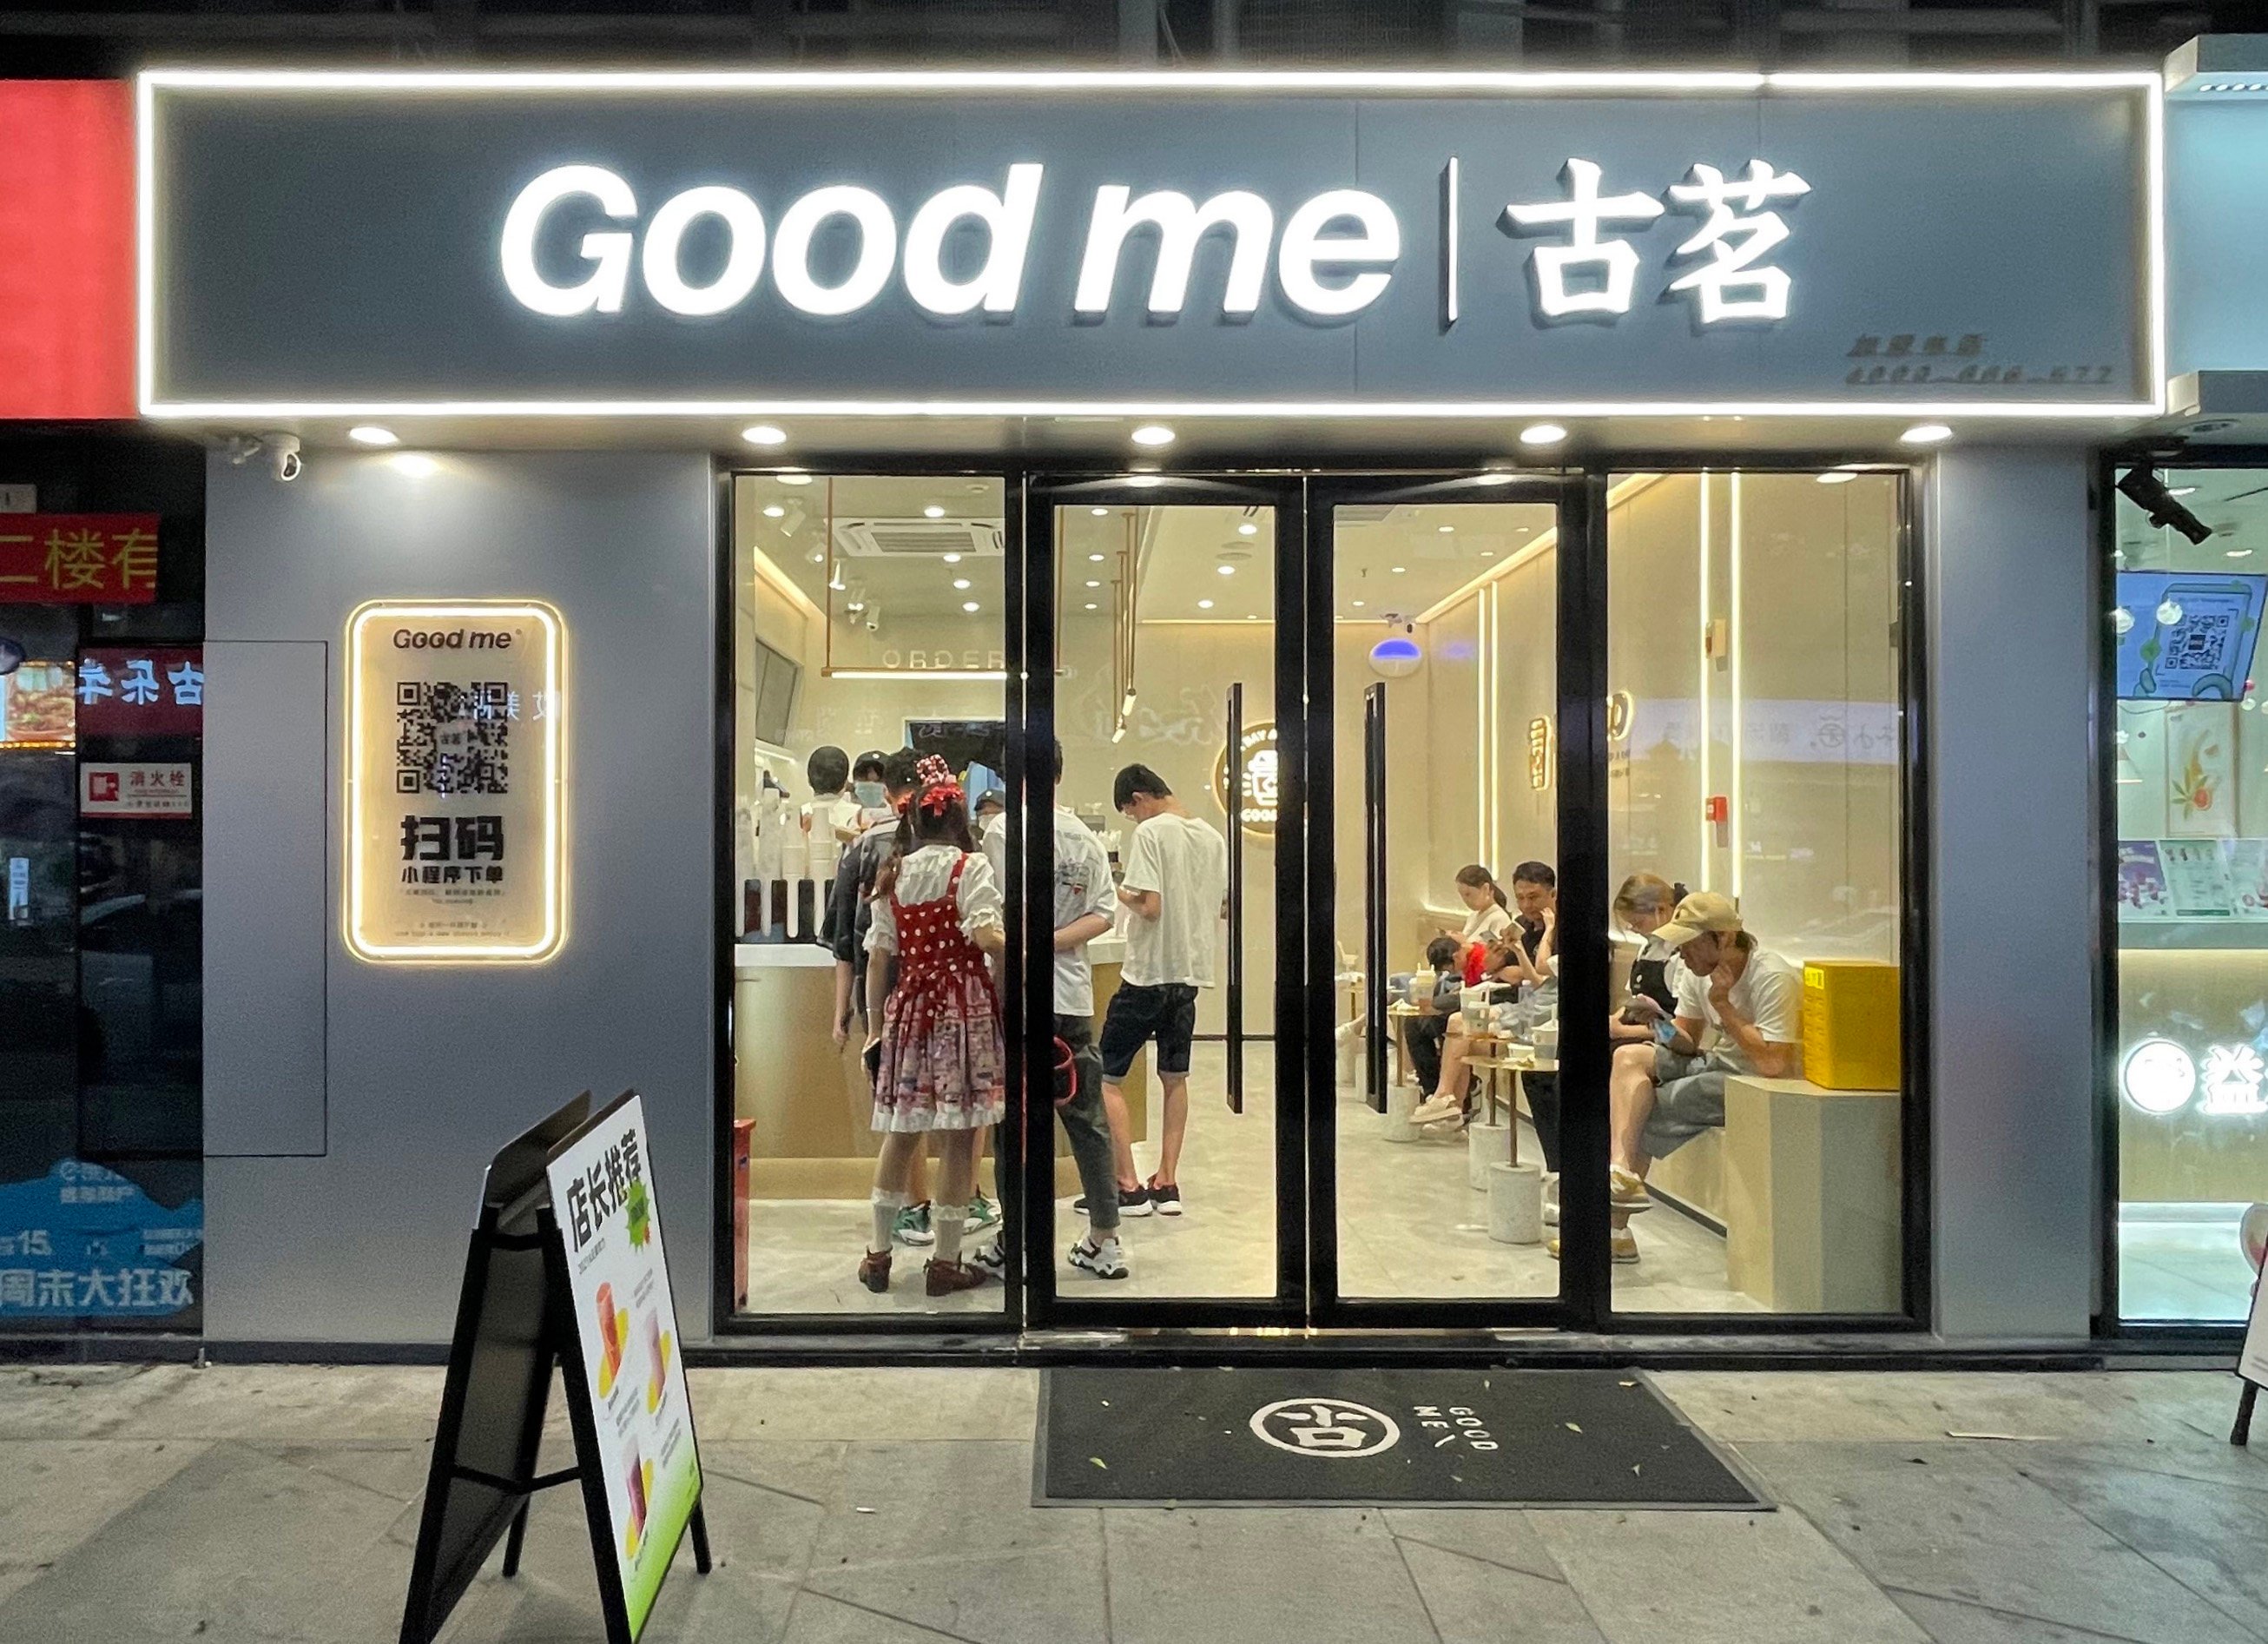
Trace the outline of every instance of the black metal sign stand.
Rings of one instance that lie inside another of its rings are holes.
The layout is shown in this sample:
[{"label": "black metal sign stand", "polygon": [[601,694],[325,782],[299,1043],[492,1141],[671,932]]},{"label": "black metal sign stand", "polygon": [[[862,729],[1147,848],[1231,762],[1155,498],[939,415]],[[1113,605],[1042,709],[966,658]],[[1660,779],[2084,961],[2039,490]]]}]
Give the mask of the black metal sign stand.
[{"label": "black metal sign stand", "polygon": [[[553,1149],[585,1125],[590,1107],[586,1092],[506,1146],[490,1167],[470,1245],[401,1634],[401,1644],[431,1644],[500,1539],[505,1544],[502,1575],[517,1576],[530,1508],[538,1492],[581,1482],[609,1644],[634,1644],[618,1564],[613,1552],[598,1439],[567,1280],[565,1248],[550,1203],[544,1166]],[[554,1367],[564,1380],[577,1464],[546,1473],[536,1471]],[[709,1574],[711,1561],[703,1505],[696,1498],[688,1523],[698,1572]]]},{"label": "black metal sign stand", "polygon": [[2248,1446],[2251,1421],[2259,1390],[2256,1384],[2247,1381],[2242,1382],[2238,1410],[2229,1441],[2234,1446]]}]

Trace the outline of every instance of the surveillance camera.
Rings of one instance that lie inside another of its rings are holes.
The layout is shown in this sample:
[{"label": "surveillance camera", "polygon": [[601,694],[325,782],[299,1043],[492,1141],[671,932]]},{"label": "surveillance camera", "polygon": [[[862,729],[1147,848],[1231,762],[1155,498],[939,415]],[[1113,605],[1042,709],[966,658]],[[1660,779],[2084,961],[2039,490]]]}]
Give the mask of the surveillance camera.
[{"label": "surveillance camera", "polygon": [[2154,527],[2172,527],[2193,543],[2202,544],[2213,535],[2215,532],[2171,494],[2164,483],[2147,467],[2136,467],[2117,481],[2117,489],[2147,514],[2149,525]]},{"label": "surveillance camera", "polygon": [[261,446],[268,457],[273,476],[278,483],[288,483],[297,479],[302,472],[301,443],[298,436],[284,432],[273,432],[261,436]]}]

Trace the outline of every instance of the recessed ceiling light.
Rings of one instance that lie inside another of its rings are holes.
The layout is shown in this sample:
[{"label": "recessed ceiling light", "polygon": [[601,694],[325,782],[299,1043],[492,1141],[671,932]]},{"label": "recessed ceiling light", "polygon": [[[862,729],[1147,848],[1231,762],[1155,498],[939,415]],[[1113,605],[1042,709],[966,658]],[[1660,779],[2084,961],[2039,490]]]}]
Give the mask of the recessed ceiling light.
[{"label": "recessed ceiling light", "polygon": [[1404,574],[1406,571],[1406,567],[1400,565],[1391,566],[1392,574]]},{"label": "recessed ceiling light", "polygon": [[399,443],[399,436],[389,429],[377,425],[357,425],[348,430],[349,439],[362,445],[379,447],[391,446]]},{"label": "recessed ceiling light", "polygon": [[1093,611],[1098,608],[1097,603],[1093,601],[1089,601],[1085,604],[1084,608],[1089,611]]},{"label": "recessed ceiling light", "polygon": [[788,437],[784,430],[771,424],[757,424],[744,428],[740,434],[744,441],[753,446],[766,447],[775,447],[786,444]]},{"label": "recessed ceiling light", "polygon": [[813,476],[807,472],[797,470],[781,472],[772,476],[780,483],[793,486],[807,485],[813,482]]},{"label": "recessed ceiling light", "polygon": [[1109,512],[1107,507],[1100,506],[1094,506],[1090,511],[1092,516],[1099,518],[1107,517]]},{"label": "recessed ceiling light", "polygon": [[1259,616],[1256,613],[1248,613],[1244,620],[1250,621],[1256,621],[1260,620]]},{"label": "recessed ceiling light", "polygon": [[1124,483],[1128,487],[1137,489],[1153,489],[1164,484],[1163,477],[1156,474],[1136,474],[1127,477]]},{"label": "recessed ceiling light", "polygon": [[1098,579],[1089,579],[1085,582],[1085,586],[1090,589],[1101,588],[1101,584]]},{"label": "recessed ceiling light", "polygon": [[1476,483],[1486,486],[1500,486],[1512,483],[1516,477],[1513,474],[1499,471],[1491,471],[1476,476]]},{"label": "recessed ceiling light", "polygon": [[1835,469],[1818,474],[1815,476],[1818,483],[1832,485],[1851,483],[1858,477],[1857,473],[1845,469]]},{"label": "recessed ceiling light", "polygon": [[972,585],[968,579],[962,578],[954,579],[952,585],[954,589],[963,591],[968,590]]},{"label": "recessed ceiling light", "polygon": [[1926,423],[1914,425],[1904,431],[1900,437],[1903,443],[1912,445],[1926,445],[1945,442],[1952,438],[1953,431],[1949,426],[1938,423]]},{"label": "recessed ceiling light", "polygon": [[1521,444],[1530,446],[1546,446],[1561,443],[1567,436],[1567,431],[1557,424],[1540,423],[1521,429],[1518,438]]},{"label": "recessed ceiling light", "polygon": [[937,505],[931,505],[924,507],[923,512],[925,518],[932,520],[941,519],[945,512],[944,507]]},{"label": "recessed ceiling light", "polygon": [[2226,557],[2234,559],[2250,557],[2255,551],[2250,548],[2239,548],[2226,550]]},{"label": "recessed ceiling light", "polygon": [[1104,555],[1101,553],[1089,553],[1088,558],[1089,563],[1102,563],[1105,558]]},{"label": "recessed ceiling light", "polygon": [[1497,557],[1493,550],[1484,550],[1481,557],[1484,559],[1492,559]]},{"label": "recessed ceiling light", "polygon": [[1218,574],[1224,576],[1234,575],[1235,566],[1229,564],[1220,564],[1216,567]]},{"label": "recessed ceiling light", "polygon": [[959,553],[947,553],[940,557],[943,564],[956,564],[961,562],[962,556]]},{"label": "recessed ceiling light", "polygon": [[1153,448],[1164,447],[1174,442],[1175,436],[1172,429],[1161,424],[1146,424],[1133,430],[1130,438],[1137,446]]},{"label": "recessed ceiling light", "polygon": [[1256,534],[1258,528],[1256,525],[1249,521],[1240,524],[1237,527],[1237,531],[1240,535],[1249,536]]},{"label": "recessed ceiling light", "polygon": [[762,511],[764,517],[777,520],[784,517],[785,510],[782,505],[771,504],[764,506]]},{"label": "recessed ceiling light", "polygon": [[1209,610],[1214,608],[1215,601],[1209,599],[1204,599],[1197,601],[1197,608]]},{"label": "recessed ceiling light", "polygon": [[1444,534],[1454,534],[1455,527],[1451,524],[1444,524],[1437,527],[1438,532]]},{"label": "recessed ceiling light", "polygon": [[2169,489],[2168,495],[2177,498],[2195,494],[2198,487],[2192,485]]},{"label": "recessed ceiling light", "polygon": [[961,608],[964,612],[973,614],[977,612],[980,608],[979,602],[973,601],[963,601]]},{"label": "recessed ceiling light", "polygon": [[1358,599],[1351,601],[1351,607],[1355,608],[1362,608],[1365,605],[1365,601]]}]

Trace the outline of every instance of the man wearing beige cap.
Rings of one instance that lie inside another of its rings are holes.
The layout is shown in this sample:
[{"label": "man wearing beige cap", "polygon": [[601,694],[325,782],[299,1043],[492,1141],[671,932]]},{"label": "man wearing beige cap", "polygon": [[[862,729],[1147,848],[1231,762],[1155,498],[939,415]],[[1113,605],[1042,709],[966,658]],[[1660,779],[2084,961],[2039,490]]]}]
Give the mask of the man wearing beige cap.
[{"label": "man wearing beige cap", "polygon": [[1617,1263],[1636,1262],[1638,1254],[1628,1218],[1651,1206],[1645,1179],[1653,1160],[1666,1155],[1704,1131],[1725,1124],[1725,1080],[1729,1073],[1784,1078],[1800,1071],[1800,969],[1756,944],[1731,898],[1701,891],[1685,897],[1653,937],[1682,960],[1674,1018],[1656,1012],[1653,1042],[1625,1043],[1616,1051],[1609,1086],[1611,1250]]}]

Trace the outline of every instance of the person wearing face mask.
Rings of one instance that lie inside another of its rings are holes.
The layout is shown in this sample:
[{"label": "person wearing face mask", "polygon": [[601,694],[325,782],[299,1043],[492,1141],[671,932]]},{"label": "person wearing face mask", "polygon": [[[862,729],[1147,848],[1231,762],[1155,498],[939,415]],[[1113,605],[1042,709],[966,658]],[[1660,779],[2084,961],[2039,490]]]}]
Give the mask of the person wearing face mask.
[{"label": "person wearing face mask", "polygon": [[885,822],[895,826],[896,813],[888,779],[887,757],[879,750],[869,750],[859,755],[851,768],[852,793],[858,808],[846,837],[852,839]]}]

